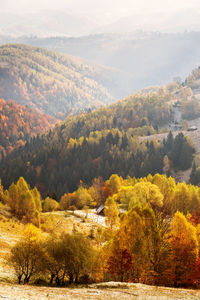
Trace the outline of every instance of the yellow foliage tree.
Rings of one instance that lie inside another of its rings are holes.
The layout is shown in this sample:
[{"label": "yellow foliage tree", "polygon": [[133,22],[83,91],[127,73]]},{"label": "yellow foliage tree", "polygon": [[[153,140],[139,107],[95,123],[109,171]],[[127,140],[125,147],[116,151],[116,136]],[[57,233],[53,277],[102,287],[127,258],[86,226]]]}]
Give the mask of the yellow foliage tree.
[{"label": "yellow foliage tree", "polygon": [[105,203],[105,207],[104,209],[106,225],[110,227],[112,231],[113,227],[117,228],[116,227],[118,226],[119,222],[119,211],[116,203],[113,198],[114,197],[110,197],[112,196],[108,197]]},{"label": "yellow foliage tree", "polygon": [[110,186],[112,193],[114,194],[118,192],[121,185],[121,183],[122,179],[116,174],[115,174],[111,175],[111,176],[107,182]]},{"label": "yellow foliage tree", "polygon": [[59,204],[56,200],[49,198],[51,197],[46,197],[43,204],[43,211],[45,212],[49,212],[58,210],[59,206]]},{"label": "yellow foliage tree", "polygon": [[32,190],[30,188],[26,181],[25,181],[23,177],[20,177],[17,183],[17,184],[12,183],[8,190],[7,195],[7,202],[11,209],[12,213],[18,217],[20,219],[22,219],[26,222],[33,222],[37,225],[39,225],[39,221],[41,209],[41,197],[39,192],[36,187]]},{"label": "yellow foliage tree", "polygon": [[197,247],[199,247],[197,238],[196,229],[193,225],[189,223],[184,215],[180,212],[176,212],[172,223],[169,237],[169,241],[171,248],[171,260],[172,264],[171,267],[173,283],[175,287],[180,286],[186,280],[188,271],[193,264],[197,261],[199,252]]},{"label": "yellow foliage tree", "polygon": [[39,274],[44,268],[43,264],[45,255],[44,253],[44,249],[41,236],[41,233],[39,229],[30,224],[26,229],[21,240],[17,242],[15,246],[11,250],[11,256],[9,261],[14,268],[16,275],[18,279],[18,283],[22,283],[21,282],[24,277],[24,283],[29,283],[30,279],[37,274]]},{"label": "yellow foliage tree", "polygon": [[154,207],[159,208],[161,208],[163,205],[163,198],[164,198],[158,187],[158,186],[155,185],[149,182],[139,182],[133,187],[133,191],[134,195],[132,195],[132,196],[129,203],[129,209],[131,209],[139,204],[143,206],[144,207],[148,204],[149,204]]}]

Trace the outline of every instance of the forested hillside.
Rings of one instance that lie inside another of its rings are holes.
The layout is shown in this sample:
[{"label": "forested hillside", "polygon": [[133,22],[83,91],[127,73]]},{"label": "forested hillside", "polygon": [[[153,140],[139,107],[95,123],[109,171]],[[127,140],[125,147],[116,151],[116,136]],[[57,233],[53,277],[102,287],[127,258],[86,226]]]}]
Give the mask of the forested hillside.
[{"label": "forested hillside", "polygon": [[152,174],[165,172],[170,175],[170,169],[181,170],[188,169],[191,165],[193,157],[194,149],[182,134],[178,135],[174,140],[170,134],[167,141],[163,143],[146,142],[140,143],[137,138],[133,137],[130,133],[121,132],[118,130],[95,132],[90,134],[89,138],[82,137],[77,140],[71,139],[66,139],[56,134],[54,136],[51,132],[46,136],[34,138],[32,141],[27,143],[24,147],[14,151],[5,159],[1,163],[1,175],[2,181],[6,188],[14,181],[16,181],[22,175],[33,187],[35,184],[43,195],[54,192],[59,196],[68,191],[71,192],[78,187],[81,179],[87,184],[90,184],[95,177],[100,177],[107,179],[111,174],[116,173],[124,177],[129,175],[137,177],[146,176],[150,173]]},{"label": "forested hillside", "polygon": [[[81,114],[78,116],[68,118],[60,125],[54,131],[66,138],[70,137],[77,138],[84,136],[89,136],[90,132],[105,130],[111,130],[112,128],[116,128],[127,131],[133,129],[132,131],[133,135],[145,135],[153,133],[161,126],[167,125],[173,119],[172,106],[169,101],[176,99],[175,98],[174,94],[167,89],[160,88],[157,92],[149,92],[133,94],[130,96],[107,107],[85,114]],[[175,85],[175,91],[176,89],[176,83]]]},{"label": "forested hillside", "polygon": [[[171,83],[166,86],[147,88],[109,106],[90,112],[83,112],[77,116],[71,116],[44,135],[35,137],[24,145],[20,140],[17,145],[23,145],[6,158],[2,156],[1,167],[2,181],[6,188],[22,175],[32,186],[37,186],[43,195],[54,192],[59,196],[66,192],[70,192],[78,187],[80,180],[83,180],[86,184],[90,184],[94,178],[100,176],[106,180],[113,172],[125,177],[129,175],[137,177],[164,172],[170,175],[170,171],[185,170],[191,167],[194,150],[190,142],[182,135],[178,135],[174,140],[172,134],[167,142],[140,142],[138,136],[154,134],[161,129],[168,130],[170,124],[176,123],[174,112],[174,105],[179,103],[182,118],[181,122],[185,119],[189,119],[200,116],[200,107],[196,98],[198,91],[199,69],[195,69],[183,84],[178,80]],[[42,59],[42,64],[50,64],[52,58],[59,62],[65,63],[64,56],[36,48],[32,48],[32,56],[38,60]],[[30,54],[30,47],[20,46],[9,46],[10,55],[19,53],[19,63],[24,49]],[[39,72],[29,74],[33,80],[39,79],[38,74],[43,73],[43,67],[39,67]],[[10,141],[20,139],[21,135],[14,138],[11,134]],[[40,87],[46,84],[41,75]],[[3,54],[8,52],[6,46],[1,48]],[[41,99],[33,105],[43,106]],[[5,59],[4,68],[9,67],[9,63]],[[26,81],[25,86],[32,86],[25,76]],[[44,61],[42,54],[51,56]],[[41,97],[48,98],[41,89]],[[32,60],[27,59],[26,65],[30,65]],[[54,99],[53,105],[57,105],[58,100]],[[57,63],[51,67],[57,70]],[[45,99],[47,107],[52,107],[48,103]],[[26,70],[22,66],[21,71]],[[62,114],[58,113],[61,118]]]},{"label": "forested hillside", "polygon": [[12,99],[23,105],[25,104],[32,108],[36,109],[40,112],[49,114],[61,119],[70,114],[75,114],[81,111],[97,108],[114,101],[116,95],[113,91],[117,85],[117,71],[104,67],[95,65],[74,57],[68,55],[46,50],[39,48],[23,45],[12,45],[8,44],[0,47],[0,96],[5,99]]},{"label": "forested hillside", "polygon": [[14,149],[22,146],[29,140],[36,135],[41,134],[49,130],[55,124],[57,120],[50,116],[44,114],[40,114],[32,109],[31,109],[26,106],[22,106],[14,101],[5,101],[4,99],[0,99],[0,150],[1,154],[0,155],[0,159],[10,152]]},{"label": "forested hillside", "polygon": [[[0,37],[0,43],[12,42],[13,43],[23,43],[58,51],[81,57],[90,61],[107,66],[112,67],[118,70],[122,71],[119,83],[122,92],[120,97],[124,97],[136,90],[151,85],[166,84],[175,77],[180,76],[183,80],[193,68],[199,65],[200,47],[200,32],[167,33],[151,32],[147,32],[141,31],[123,34],[97,34],[80,37],[52,37],[44,38],[32,36],[33,37],[23,37],[16,39],[12,37]],[[131,29],[136,30],[133,26]]]},{"label": "forested hillside", "polygon": [[[156,172],[160,173],[188,169],[191,165],[193,158],[194,149],[190,142],[181,135],[178,135],[174,140],[171,135],[168,142],[139,142],[138,136],[145,135],[155,134],[160,127],[165,126],[167,129],[169,124],[173,119],[173,103],[177,100],[178,94],[181,90],[181,97],[185,95],[188,89],[179,84],[174,82],[166,87],[160,88],[154,92],[150,90],[142,91],[107,107],[88,113],[83,113],[78,116],[69,117],[48,133],[40,137],[35,138],[23,147],[13,152],[7,159],[3,159],[0,166],[3,184],[7,187],[22,175],[32,186],[36,185],[43,194],[56,192],[59,196],[65,192],[70,192],[77,188],[78,184],[82,179],[86,184],[90,184],[95,177],[101,176],[106,180],[111,174],[116,173],[125,177],[128,175],[137,177],[145,176],[149,173],[155,174]],[[183,109],[185,104],[194,102],[183,98]]]}]

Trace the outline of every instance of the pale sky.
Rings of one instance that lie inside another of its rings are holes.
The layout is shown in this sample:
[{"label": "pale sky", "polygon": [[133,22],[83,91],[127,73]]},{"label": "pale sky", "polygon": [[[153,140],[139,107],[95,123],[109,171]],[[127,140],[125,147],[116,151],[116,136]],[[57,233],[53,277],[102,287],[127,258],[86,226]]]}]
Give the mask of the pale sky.
[{"label": "pale sky", "polygon": [[59,10],[67,12],[74,12],[88,14],[88,16],[93,16],[100,15],[106,18],[111,21],[128,15],[141,13],[149,14],[153,12],[165,11],[166,13],[175,12],[179,12],[188,9],[196,11],[200,11],[200,0],[0,0],[0,11],[19,12],[27,12],[41,10]]}]

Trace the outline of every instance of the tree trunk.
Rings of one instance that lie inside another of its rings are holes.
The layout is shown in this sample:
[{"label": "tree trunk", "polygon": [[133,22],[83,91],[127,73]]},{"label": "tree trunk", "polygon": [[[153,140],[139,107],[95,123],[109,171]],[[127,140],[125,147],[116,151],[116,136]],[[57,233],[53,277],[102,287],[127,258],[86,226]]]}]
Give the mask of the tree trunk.
[{"label": "tree trunk", "polygon": [[57,286],[60,286],[60,280],[58,276],[56,278],[56,282]]},{"label": "tree trunk", "polygon": [[28,284],[30,280],[30,277],[32,276],[28,276],[26,275],[24,279],[24,284]]},{"label": "tree trunk", "polygon": [[73,282],[73,275],[71,273],[69,276],[69,283],[72,284]]},{"label": "tree trunk", "polygon": [[78,284],[78,275],[76,275],[75,280],[75,284]]},{"label": "tree trunk", "polygon": [[50,285],[52,285],[55,275],[56,274],[51,274]]},{"label": "tree trunk", "polygon": [[62,285],[64,285],[65,273],[64,271],[62,278]]},{"label": "tree trunk", "polygon": [[19,275],[18,278],[18,284],[21,284],[22,275]]}]

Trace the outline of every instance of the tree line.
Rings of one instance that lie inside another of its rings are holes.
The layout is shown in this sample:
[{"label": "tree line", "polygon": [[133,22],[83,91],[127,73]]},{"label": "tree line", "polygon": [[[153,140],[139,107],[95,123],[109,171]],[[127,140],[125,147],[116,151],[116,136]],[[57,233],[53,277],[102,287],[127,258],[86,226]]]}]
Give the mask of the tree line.
[{"label": "tree line", "polygon": [[165,173],[169,175],[171,170],[183,170],[187,169],[191,166],[193,158],[194,148],[189,140],[181,133],[175,137],[170,133],[166,140],[160,142],[156,141],[141,141],[130,132],[122,132],[116,129],[110,131],[92,132],[88,138],[84,137],[77,139],[70,138],[66,139],[61,135],[50,133],[41,137],[33,138],[31,142],[27,142],[25,146],[14,151],[0,163],[2,182],[6,189],[21,176],[33,187],[36,186],[43,196],[56,194],[58,199],[65,193],[72,192],[78,188],[81,179],[85,184],[91,184],[94,178],[102,177],[106,181],[114,172],[124,177],[129,176],[139,177],[146,176],[150,173],[153,175],[157,173]]}]

